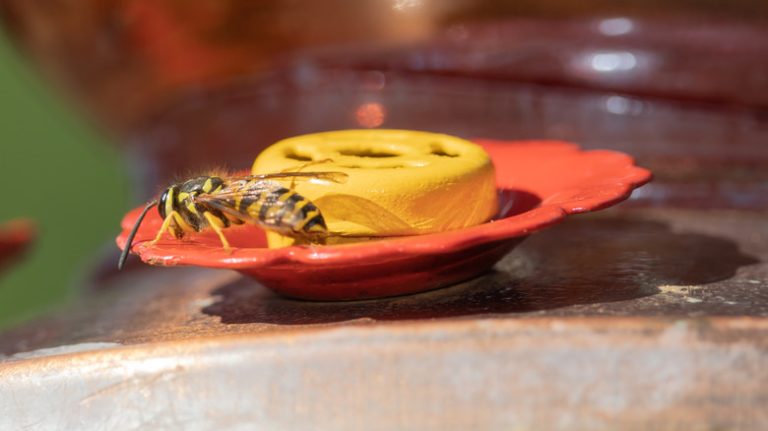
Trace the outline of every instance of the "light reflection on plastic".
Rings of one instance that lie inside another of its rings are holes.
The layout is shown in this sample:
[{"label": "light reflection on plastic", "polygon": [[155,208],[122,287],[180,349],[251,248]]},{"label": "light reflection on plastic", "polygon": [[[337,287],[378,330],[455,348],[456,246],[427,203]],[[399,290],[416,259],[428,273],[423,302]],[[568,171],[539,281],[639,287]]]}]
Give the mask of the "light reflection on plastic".
[{"label": "light reflection on plastic", "polygon": [[620,18],[613,18],[601,20],[597,25],[598,31],[604,35],[609,36],[618,36],[628,34],[634,30],[634,22],[627,18]]},{"label": "light reflection on plastic", "polygon": [[370,128],[374,128],[382,125],[386,118],[386,110],[381,103],[371,102],[373,103],[366,103],[362,104],[356,109],[355,114],[356,121],[361,127]]},{"label": "light reflection on plastic", "polygon": [[621,115],[640,115],[645,109],[645,103],[638,100],[616,95],[605,98],[605,109],[612,114]]},{"label": "light reflection on plastic", "polygon": [[629,52],[604,52],[593,54],[589,57],[588,62],[592,69],[596,71],[605,73],[621,71],[626,71],[634,69],[637,65],[637,59],[635,55]]}]

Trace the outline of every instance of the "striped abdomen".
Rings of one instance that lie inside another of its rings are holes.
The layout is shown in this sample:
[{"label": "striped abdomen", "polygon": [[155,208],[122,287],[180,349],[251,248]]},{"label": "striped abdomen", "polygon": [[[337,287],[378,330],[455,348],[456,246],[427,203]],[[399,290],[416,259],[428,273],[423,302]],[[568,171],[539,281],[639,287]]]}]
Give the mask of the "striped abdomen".
[{"label": "striped abdomen", "polygon": [[254,222],[262,225],[266,228],[290,235],[294,233],[305,234],[322,234],[327,232],[326,224],[318,208],[311,202],[296,192],[283,186],[277,182],[261,180],[251,180],[240,186],[237,195],[231,203],[232,207],[235,211],[226,214],[232,218],[242,215],[242,220]]}]

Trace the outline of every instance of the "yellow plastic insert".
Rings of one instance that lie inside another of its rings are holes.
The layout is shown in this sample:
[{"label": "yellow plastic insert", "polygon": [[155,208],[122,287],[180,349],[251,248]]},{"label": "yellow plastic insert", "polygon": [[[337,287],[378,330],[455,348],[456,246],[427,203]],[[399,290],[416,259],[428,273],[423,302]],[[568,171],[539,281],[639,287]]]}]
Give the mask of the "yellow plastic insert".
[{"label": "yellow plastic insert", "polygon": [[[298,181],[293,185],[296,191],[312,201],[321,211],[332,236],[327,240],[330,244],[354,241],[369,237],[412,235],[459,229],[488,221],[497,211],[494,169],[490,159],[482,148],[466,140],[443,134],[402,130],[369,129],[365,130],[344,130],[303,135],[279,141],[260,154],[253,165],[252,172],[258,174],[300,170],[305,172],[334,171],[347,173],[348,179],[344,184]],[[293,239],[269,233],[269,247],[287,246],[293,243]]]}]

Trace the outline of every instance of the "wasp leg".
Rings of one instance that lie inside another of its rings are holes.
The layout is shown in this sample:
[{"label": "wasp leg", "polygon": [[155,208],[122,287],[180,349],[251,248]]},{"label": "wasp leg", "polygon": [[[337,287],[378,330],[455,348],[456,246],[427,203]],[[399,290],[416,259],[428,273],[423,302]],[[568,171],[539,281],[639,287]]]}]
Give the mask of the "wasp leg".
[{"label": "wasp leg", "polygon": [[226,252],[231,253],[232,250],[227,240],[222,231],[223,224],[220,219],[214,216],[209,212],[205,211],[202,215],[207,219],[209,225],[214,231],[218,236],[221,242],[223,247]]},{"label": "wasp leg", "polygon": [[174,211],[167,215],[162,224],[156,236],[150,243],[150,245],[154,245],[161,239],[164,232],[169,230],[171,222],[175,222],[179,224],[176,218],[181,216],[178,212]]}]

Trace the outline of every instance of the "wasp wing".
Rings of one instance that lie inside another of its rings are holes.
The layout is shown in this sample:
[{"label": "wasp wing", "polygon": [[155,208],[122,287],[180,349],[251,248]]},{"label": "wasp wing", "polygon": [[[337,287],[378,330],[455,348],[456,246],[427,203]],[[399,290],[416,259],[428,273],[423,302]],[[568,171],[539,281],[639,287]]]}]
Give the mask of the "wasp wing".
[{"label": "wasp wing", "polygon": [[206,204],[234,216],[245,214],[243,202],[251,202],[261,200],[267,200],[264,203],[275,209],[284,204],[276,194],[279,189],[286,190],[283,186],[272,180],[299,180],[328,182],[330,181],[340,183],[347,181],[348,175],[342,172],[281,172],[261,175],[226,177],[226,185],[220,190],[196,196],[195,200],[201,203]]},{"label": "wasp wing", "polygon": [[[419,233],[418,228],[403,220],[395,214],[373,201],[354,195],[330,193],[314,200],[315,205],[322,208],[323,214],[327,219],[343,220],[367,228],[371,233],[358,235],[341,232],[333,232],[334,236],[353,237],[387,237],[415,235]],[[374,232],[387,232],[383,235]]]},{"label": "wasp wing", "polygon": [[265,228],[285,233],[292,232],[297,233],[297,227],[306,215],[303,211],[296,211],[297,206],[308,209],[311,207],[316,212],[316,207],[304,197],[277,182],[266,180],[251,180],[238,180],[231,182],[221,190],[206,194],[199,195],[195,198],[198,203],[213,210],[217,210],[230,218],[259,225]]},{"label": "wasp wing", "polygon": [[284,172],[232,177],[225,177],[229,182],[240,181],[263,180],[289,180],[302,181],[325,182],[345,183],[349,175],[343,172],[330,171],[328,172]]},{"label": "wasp wing", "polygon": [[340,172],[279,172],[281,173],[226,178],[225,186],[219,190],[196,196],[195,200],[201,204],[226,215],[230,218],[259,225],[268,229],[284,232],[296,232],[296,227],[301,223],[304,212],[294,211],[298,204],[305,208],[316,208],[311,202],[292,190],[292,186],[287,188],[274,180],[298,180],[343,182],[347,180],[347,174]]},{"label": "wasp wing", "polygon": [[[254,182],[252,177],[239,177],[235,178],[228,178],[228,180],[235,180],[221,190],[211,193],[198,195],[194,200],[210,208],[218,210],[236,219],[269,227],[269,225],[250,213],[248,209],[254,202],[267,199],[275,194],[274,192],[276,184],[265,181],[261,182]],[[275,208],[280,204],[275,201],[268,204]],[[262,202],[262,206],[267,202]]]}]

